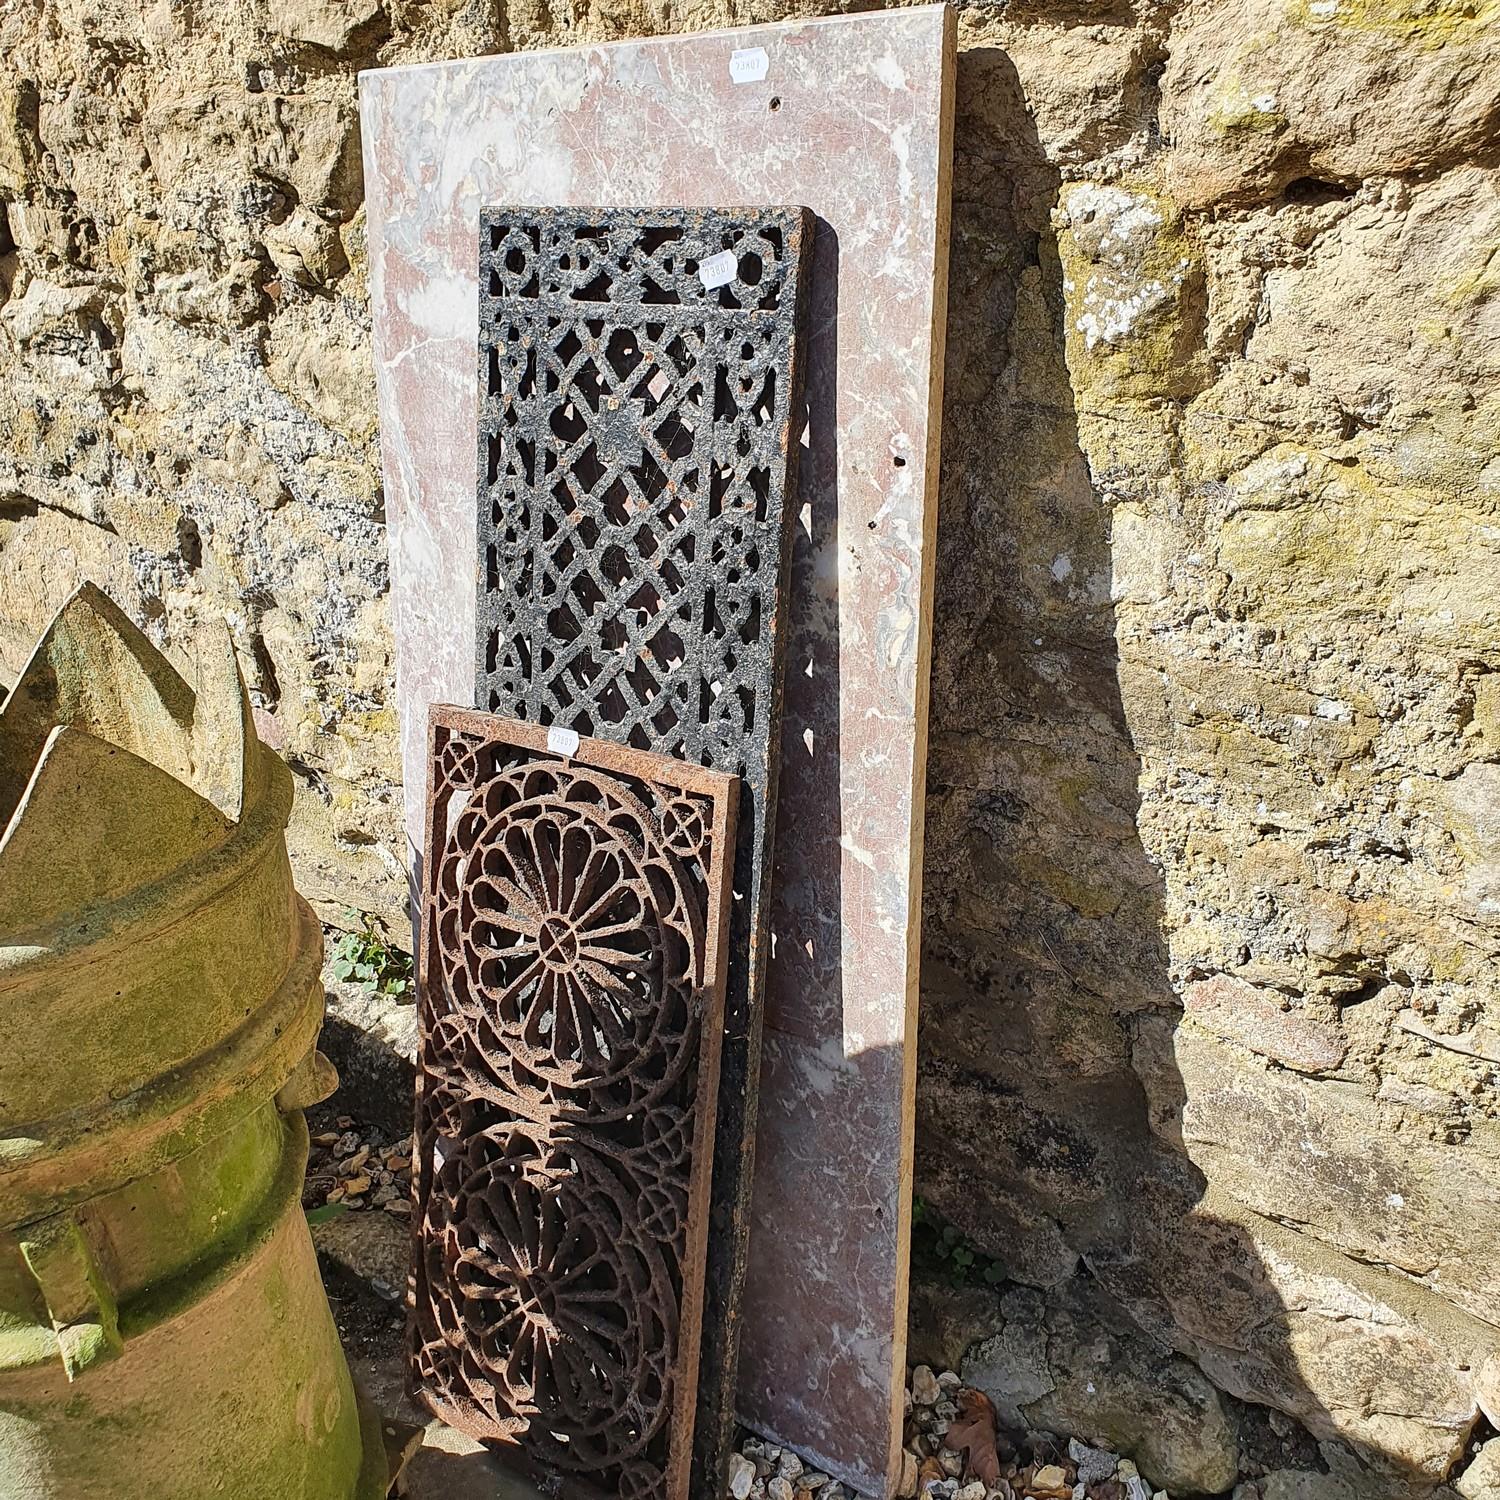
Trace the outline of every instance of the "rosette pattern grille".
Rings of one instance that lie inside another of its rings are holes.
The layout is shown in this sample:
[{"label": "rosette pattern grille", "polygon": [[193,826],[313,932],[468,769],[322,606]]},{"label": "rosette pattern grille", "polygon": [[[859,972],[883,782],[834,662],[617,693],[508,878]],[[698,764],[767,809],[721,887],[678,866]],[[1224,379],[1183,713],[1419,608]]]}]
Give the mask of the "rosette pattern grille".
[{"label": "rosette pattern grille", "polygon": [[579,1495],[658,1500],[686,1493],[702,1300],[702,1260],[715,1110],[735,794],[732,778],[592,740],[567,759],[547,752],[545,731],[464,710],[433,710],[427,889],[424,897],[413,1376],[438,1414]]}]

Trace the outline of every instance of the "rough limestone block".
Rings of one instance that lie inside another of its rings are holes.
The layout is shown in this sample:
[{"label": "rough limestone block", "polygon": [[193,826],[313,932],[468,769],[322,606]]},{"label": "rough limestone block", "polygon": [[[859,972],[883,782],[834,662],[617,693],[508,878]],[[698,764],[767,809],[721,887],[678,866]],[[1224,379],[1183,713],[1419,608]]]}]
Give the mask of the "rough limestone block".
[{"label": "rough limestone block", "polygon": [[948,14],[930,7],[843,19],[393,70],[363,77],[362,108],[382,441],[389,516],[409,839],[420,858],[423,725],[431,701],[474,702],[475,583],[474,478],[477,217],[483,205],[806,204],[816,216],[800,530],[795,539],[771,980],[740,1394],[741,1416],[871,1494],[885,1489],[899,1453],[915,1046],[915,1002],[930,603],[946,274],[953,47]]}]

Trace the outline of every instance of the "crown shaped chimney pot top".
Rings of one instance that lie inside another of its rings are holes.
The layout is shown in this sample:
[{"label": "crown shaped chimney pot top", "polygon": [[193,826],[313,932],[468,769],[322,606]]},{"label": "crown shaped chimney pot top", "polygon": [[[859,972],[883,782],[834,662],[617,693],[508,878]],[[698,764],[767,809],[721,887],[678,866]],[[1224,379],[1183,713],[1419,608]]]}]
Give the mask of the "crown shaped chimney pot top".
[{"label": "crown shaped chimney pot top", "polygon": [[197,641],[197,682],[191,683],[100,588],[86,583],[64,604],[42,635],[0,713],[0,941],[130,888],[146,884],[225,839],[244,813],[260,760],[250,710],[226,628],[219,624]]}]

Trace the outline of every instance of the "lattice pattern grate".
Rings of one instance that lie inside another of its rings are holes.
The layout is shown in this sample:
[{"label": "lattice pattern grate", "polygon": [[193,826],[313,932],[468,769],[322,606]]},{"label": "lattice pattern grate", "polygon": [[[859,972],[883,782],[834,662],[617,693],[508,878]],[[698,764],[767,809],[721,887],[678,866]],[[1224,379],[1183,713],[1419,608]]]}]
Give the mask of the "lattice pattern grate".
[{"label": "lattice pattern grate", "polygon": [[[479,697],[489,710],[562,725],[763,780],[774,707],[773,656],[779,632],[793,403],[793,351],[803,230],[799,213],[775,210],[749,222],[711,212],[613,213],[600,220],[563,211],[519,215],[491,209],[483,217],[481,331],[483,397],[481,453]],[[706,260],[728,253],[739,274],[711,291],[699,276]]]},{"label": "lattice pattern grate", "polygon": [[699,1466],[707,1474],[727,1461],[737,1353],[737,1302],[743,1276],[764,976],[764,942],[780,716],[785,597],[801,404],[801,332],[811,220],[805,209],[588,211],[495,208],[481,214],[478,704],[540,725],[556,724],[742,776],[732,939],[709,1270],[710,1300],[722,1316],[706,1330]]}]

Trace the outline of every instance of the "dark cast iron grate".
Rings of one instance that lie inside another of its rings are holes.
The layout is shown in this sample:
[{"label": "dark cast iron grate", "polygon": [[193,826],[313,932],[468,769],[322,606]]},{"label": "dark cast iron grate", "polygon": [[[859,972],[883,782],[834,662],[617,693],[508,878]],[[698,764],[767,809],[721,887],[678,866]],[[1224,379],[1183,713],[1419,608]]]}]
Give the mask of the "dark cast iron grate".
[{"label": "dark cast iron grate", "polygon": [[801,412],[802,331],[812,219],[804,209],[567,210],[491,208],[481,214],[477,704],[542,725],[560,725],[742,777],[713,1200],[694,1493],[718,1497],[732,1439],[739,1315],[746,1252],[764,985],[768,886],[779,746],[785,602]]},{"label": "dark cast iron grate", "polygon": [[611,743],[585,739],[553,754],[546,729],[440,705],[431,711],[427,882],[423,901],[411,1364],[414,1386],[438,1415],[548,1482],[548,1494],[616,1500],[685,1500],[689,1483],[730,902],[729,877],[738,788],[736,778]]}]

